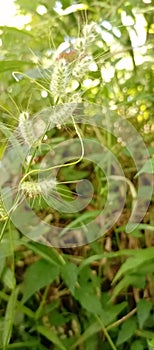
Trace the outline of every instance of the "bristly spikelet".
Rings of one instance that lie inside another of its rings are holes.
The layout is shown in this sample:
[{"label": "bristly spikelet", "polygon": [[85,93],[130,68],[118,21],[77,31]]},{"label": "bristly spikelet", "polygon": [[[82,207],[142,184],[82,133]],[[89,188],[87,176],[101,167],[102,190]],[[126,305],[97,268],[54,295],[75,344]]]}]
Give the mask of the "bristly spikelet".
[{"label": "bristly spikelet", "polygon": [[49,194],[56,185],[56,181],[49,179],[51,180],[45,180],[38,182],[30,181],[26,181],[22,183],[21,182],[20,189],[27,197],[31,198],[35,198],[42,195],[43,194],[47,195],[48,194]]},{"label": "bristly spikelet", "polygon": [[68,102],[72,104],[73,111],[74,111],[78,104],[82,102],[82,98],[81,93],[77,92],[75,93],[73,93],[73,95],[69,97],[69,101]]},{"label": "bristly spikelet", "polygon": [[79,53],[80,55],[84,53],[86,50],[86,39],[84,37],[80,37],[76,39],[73,45],[74,49],[78,51],[79,51]]},{"label": "bristly spikelet", "polygon": [[88,66],[89,68],[90,63],[94,62],[93,61],[91,56],[87,55],[88,56],[83,57],[78,61],[76,63],[72,70],[72,76],[76,78],[77,80],[81,80],[84,76],[87,71],[88,71]]},{"label": "bristly spikelet", "polygon": [[39,185],[39,183],[30,181],[27,181],[23,182],[20,186],[20,190],[24,192],[24,193],[27,197],[34,198],[40,195],[41,193],[41,189]]},{"label": "bristly spikelet", "polygon": [[87,44],[87,45],[90,44],[95,41],[97,34],[97,24],[94,22],[92,22],[89,24],[84,25],[82,30],[83,36],[84,37]]},{"label": "bristly spikelet", "polygon": [[0,197],[0,221],[5,221],[8,217],[8,215],[4,207],[3,201],[1,197],[1,194]]},{"label": "bristly spikelet", "polygon": [[19,116],[19,122],[18,127],[22,137],[24,140],[27,145],[32,146],[36,139],[36,135],[34,133],[32,122],[29,118],[29,116],[28,112],[22,112]]},{"label": "bristly spikelet", "polygon": [[79,99],[76,98],[76,100],[70,100],[70,102],[58,105],[56,107],[54,111],[49,118],[50,123],[50,127],[53,126],[61,125],[65,124],[67,120],[72,117],[74,111],[77,106],[78,102],[79,104]]},{"label": "bristly spikelet", "polygon": [[97,34],[98,36],[97,28],[97,24],[94,22],[89,23],[91,24],[87,24],[83,26],[81,34],[81,37],[77,38],[74,43],[73,45],[74,49],[80,52],[80,56],[81,55],[86,52],[87,48],[95,41]]},{"label": "bristly spikelet", "polygon": [[29,116],[28,112],[22,112],[19,116],[19,122],[18,127],[19,135],[24,141],[27,144],[31,147],[44,133],[46,129],[46,123],[41,119],[37,117],[37,119],[30,119]]},{"label": "bristly spikelet", "polygon": [[58,98],[66,95],[66,87],[68,86],[69,80],[69,70],[67,61],[63,58],[60,59],[55,61],[54,70],[53,68],[52,76],[50,84],[50,89],[52,94],[55,98],[55,100]]}]

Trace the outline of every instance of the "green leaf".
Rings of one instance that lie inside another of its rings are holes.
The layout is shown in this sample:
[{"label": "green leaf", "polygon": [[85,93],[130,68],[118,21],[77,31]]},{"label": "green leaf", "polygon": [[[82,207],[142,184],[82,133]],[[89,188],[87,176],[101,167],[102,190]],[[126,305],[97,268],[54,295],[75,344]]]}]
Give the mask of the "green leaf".
[{"label": "green leaf", "polygon": [[154,260],[154,247],[150,247],[148,248],[137,250],[135,250],[135,256],[131,257],[128,258],[123,264],[116,275],[113,281],[114,284],[122,275],[127,273],[134,272],[142,265],[146,264],[151,261],[149,260]]},{"label": "green leaf", "polygon": [[32,0],[34,1],[29,0],[23,1],[25,0],[16,0],[16,3],[19,4],[19,5],[22,11],[23,10],[24,10],[28,12],[33,12],[31,13],[35,12],[38,5],[38,0]]},{"label": "green leaf", "polygon": [[78,269],[76,265],[72,263],[68,263],[63,267],[61,269],[61,275],[63,279],[66,284],[66,285],[70,290],[72,293],[73,294],[74,294],[75,284],[77,280]]},{"label": "green leaf", "polygon": [[150,340],[148,340],[148,344],[149,350],[154,350],[154,338]]},{"label": "green leaf", "polygon": [[154,173],[154,158],[150,159],[148,159],[145,163],[144,165],[140,170],[135,176],[136,177],[143,173]]},{"label": "green leaf", "polygon": [[152,308],[152,303],[150,301],[143,299],[144,300],[140,300],[137,305],[137,314],[139,323],[139,327],[142,329],[145,322],[148,318],[150,314],[150,312]]},{"label": "green leaf", "polygon": [[18,70],[26,65],[34,65],[34,63],[29,61],[21,61],[13,60],[9,60],[7,61],[0,61],[0,73],[2,73],[6,71],[11,71]]},{"label": "green leaf", "polygon": [[2,337],[2,341],[4,349],[5,350],[7,346],[9,343],[11,336],[13,324],[15,311],[16,307],[17,296],[18,294],[18,289],[14,289],[12,292],[11,297],[10,295],[8,303],[7,305],[5,317],[4,322],[4,327]]},{"label": "green leaf", "polygon": [[16,281],[15,280],[14,273],[10,268],[6,268],[4,271],[4,273],[2,277],[3,281],[5,285],[6,286],[11,289],[14,289]]},{"label": "green leaf", "polygon": [[117,296],[121,293],[121,291],[125,289],[129,286],[133,286],[137,288],[141,288],[141,289],[145,287],[145,276],[137,275],[137,274],[135,275],[128,275],[124,276],[122,280],[116,285],[113,291],[111,299],[113,301],[116,297]]},{"label": "green leaf", "polygon": [[78,348],[76,347],[78,346],[84,342],[92,336],[100,331],[102,327],[98,322],[93,322],[79,338],[80,339],[76,339],[78,340],[72,345],[71,350]]},{"label": "green leaf", "polygon": [[[68,228],[73,228],[78,227],[79,223],[81,225],[83,222],[84,224],[89,220],[87,219],[91,219],[91,220],[96,217],[96,216],[100,214],[100,211],[98,210],[96,210],[92,212],[85,211],[87,212],[85,212],[79,216],[73,221],[69,224],[61,231],[60,236],[62,236],[67,232]],[[89,233],[90,235],[90,232]]]},{"label": "green leaf", "polygon": [[14,27],[6,26],[0,26],[0,31],[1,29],[4,33],[5,36],[7,34],[5,33],[10,33],[10,36],[11,34],[13,38],[14,35],[18,35],[21,39],[22,34],[24,36],[32,37],[31,38],[33,37],[32,33],[30,33],[30,32],[26,30],[22,30]]},{"label": "green leaf", "polygon": [[110,324],[112,324],[112,322],[116,321],[116,320],[118,316],[127,306],[127,302],[123,301],[125,302],[118,303],[120,304],[115,305],[111,303],[106,303],[106,304],[103,308],[103,313],[102,311],[101,317],[103,320],[104,325],[110,328]]},{"label": "green leaf", "polygon": [[96,314],[100,315],[101,312],[102,314],[102,308],[101,303],[97,295],[93,293],[93,294],[88,292],[87,288],[81,287],[83,288],[80,288],[76,289],[75,294],[76,299],[79,301],[83,308],[90,312],[94,314]]},{"label": "green leaf", "polygon": [[48,247],[38,243],[30,242],[32,243],[25,242],[25,240],[22,241],[23,245],[24,245],[29,249],[33,251],[33,252],[41,257],[52,265],[55,266],[59,267],[60,266],[65,265],[65,261],[62,255],[63,254],[59,254],[56,249]]},{"label": "green leaf", "polygon": [[85,170],[81,170],[77,171],[75,169],[71,168],[70,169],[66,167],[67,168],[63,168],[61,171],[61,173],[67,181],[78,180],[85,178],[89,175],[89,171]]},{"label": "green leaf", "polygon": [[122,344],[126,341],[130,339],[133,335],[136,329],[137,329],[137,325],[135,320],[136,319],[132,318],[130,319],[129,319],[123,323],[119,332],[116,344],[118,346]]},{"label": "green leaf", "polygon": [[52,330],[47,328],[47,327],[42,326],[38,326],[37,329],[37,331],[41,334],[47,339],[51,341],[51,343],[52,343],[58,347],[59,349],[63,350],[67,350],[63,344],[59,339],[59,338]]},{"label": "green leaf", "polygon": [[65,312],[62,313],[60,309],[60,311],[58,310],[54,310],[54,311],[50,313],[49,318],[50,323],[55,326],[58,327],[62,325],[64,325],[72,320],[72,318],[71,314],[68,314]]},{"label": "green leaf", "polygon": [[72,199],[72,191],[65,185],[60,184],[60,185],[57,186],[57,192],[60,194],[61,198],[67,201],[71,201]]},{"label": "green leaf", "polygon": [[29,299],[34,293],[44,287],[53,282],[58,275],[59,271],[58,267],[52,267],[51,264],[46,261],[42,259],[40,259],[40,260],[34,263],[26,270],[23,287],[23,297],[22,301],[23,303]]},{"label": "green leaf", "polygon": [[[109,308],[107,304],[107,309],[105,310],[103,309],[101,317],[102,317],[103,321],[105,326],[109,323],[113,322],[121,311],[125,308],[127,304],[126,302],[122,302],[121,304],[117,305],[111,305]],[[95,334],[99,332],[102,328],[102,326],[97,322],[92,322],[86,329],[83,334],[80,335],[79,340],[78,338],[72,346],[71,349],[76,349],[77,347]],[[110,329],[110,324],[107,328],[109,327]],[[108,309],[108,313],[107,311]]]},{"label": "green leaf", "polygon": [[1,278],[1,274],[3,273],[3,270],[5,266],[5,257],[1,257],[0,255],[0,276]]},{"label": "green leaf", "polygon": [[130,350],[144,350],[145,349],[143,344],[141,340],[138,340],[134,341],[131,345],[131,346]]}]

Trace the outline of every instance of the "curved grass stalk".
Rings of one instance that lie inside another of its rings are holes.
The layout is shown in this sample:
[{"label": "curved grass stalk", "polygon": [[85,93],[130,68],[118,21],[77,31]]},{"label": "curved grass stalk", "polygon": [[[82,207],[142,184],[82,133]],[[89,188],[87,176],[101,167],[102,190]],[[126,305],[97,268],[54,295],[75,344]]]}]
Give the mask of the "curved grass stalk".
[{"label": "curved grass stalk", "polygon": [[81,146],[81,155],[76,161],[67,163],[65,164],[61,164],[50,167],[46,169],[34,169],[25,174],[23,178],[21,179],[20,184],[21,185],[29,175],[36,174],[38,174],[50,171],[50,170],[54,170],[54,169],[66,167],[75,165],[82,161],[82,160],[84,156],[84,147],[82,138],[76,124],[74,119],[72,115],[72,119],[75,130],[79,138]]},{"label": "curved grass stalk", "polygon": [[46,90],[51,96],[51,91],[37,81],[30,77],[25,73],[16,71],[15,70],[12,74],[13,78],[18,82],[20,81],[19,77],[18,79],[16,75],[19,74],[17,75],[21,75],[29,80],[33,83],[40,87],[41,89]]}]

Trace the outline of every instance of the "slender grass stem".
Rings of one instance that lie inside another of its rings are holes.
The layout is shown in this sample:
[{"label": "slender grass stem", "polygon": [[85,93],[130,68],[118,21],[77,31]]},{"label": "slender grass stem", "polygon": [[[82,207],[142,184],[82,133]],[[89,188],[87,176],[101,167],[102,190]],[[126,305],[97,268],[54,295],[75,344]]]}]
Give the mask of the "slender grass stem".
[{"label": "slender grass stem", "polygon": [[103,332],[107,339],[112,349],[113,350],[117,350],[117,349],[112,340],[107,330],[107,328],[105,328],[104,324],[102,320],[102,319],[99,318],[98,315],[95,314],[95,317],[100,325],[101,325]]},{"label": "slender grass stem", "polygon": [[74,118],[72,117],[73,124],[75,128],[77,134],[79,138],[81,145],[81,155],[76,161],[64,164],[61,164],[50,167],[46,169],[34,169],[30,171],[24,175],[20,182],[20,186],[22,184],[29,175],[42,173],[59,168],[71,166],[78,164],[83,159],[84,155],[84,147],[83,143],[82,138],[78,129],[75,122]]}]

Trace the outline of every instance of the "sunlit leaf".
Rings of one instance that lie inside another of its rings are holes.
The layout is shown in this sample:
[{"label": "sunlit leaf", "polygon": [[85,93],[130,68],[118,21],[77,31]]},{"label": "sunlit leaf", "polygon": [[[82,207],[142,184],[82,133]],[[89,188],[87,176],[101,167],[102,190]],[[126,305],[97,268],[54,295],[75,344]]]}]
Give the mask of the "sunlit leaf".
[{"label": "sunlit leaf", "polygon": [[21,69],[25,66],[32,66],[33,64],[32,62],[28,61],[17,61],[13,60],[15,61],[7,60],[9,61],[0,61],[0,73],[2,73],[6,71],[12,71]]}]

